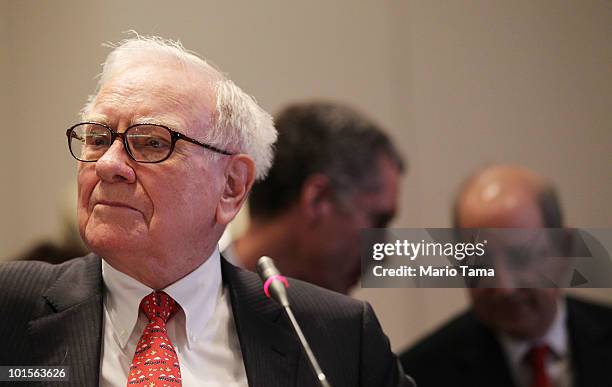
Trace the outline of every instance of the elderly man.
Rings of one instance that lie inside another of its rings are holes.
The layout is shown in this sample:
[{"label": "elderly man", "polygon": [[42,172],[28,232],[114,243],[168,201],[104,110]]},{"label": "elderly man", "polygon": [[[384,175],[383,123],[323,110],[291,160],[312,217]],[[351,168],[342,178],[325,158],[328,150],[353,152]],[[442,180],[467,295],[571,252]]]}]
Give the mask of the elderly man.
[{"label": "elderly man", "polygon": [[[3,340],[0,365],[69,366],[69,386],[312,386],[318,384],[281,308],[265,296],[258,276],[228,264],[218,253],[217,241],[246,198],[254,180],[264,176],[272,160],[272,145],[277,135],[270,116],[230,80],[179,45],[159,38],[135,38],[118,45],[106,59],[97,92],[83,110],[83,121],[67,130],[70,152],[78,161],[78,219],[81,236],[94,254],[55,266],[38,262],[13,262],[0,267],[0,336]],[[400,380],[397,362],[370,306],[297,281],[290,281],[289,297],[294,302],[294,313],[333,386],[393,386]]]},{"label": "elderly man", "polygon": [[279,135],[273,164],[266,179],[255,183],[249,199],[251,221],[248,230],[223,253],[236,263],[253,271],[258,258],[263,255],[269,255],[275,259],[280,270],[287,275],[304,280],[341,293],[348,293],[358,280],[360,271],[359,231],[364,228],[385,227],[396,213],[399,179],[404,166],[401,157],[389,139],[376,124],[353,109],[339,104],[323,102],[291,104],[277,115],[275,122]]},{"label": "elderly man", "polygon": [[[612,362],[612,309],[563,296],[561,290],[556,288],[475,288],[469,290],[472,306],[469,311],[456,318],[402,354],[401,359],[406,370],[414,375],[420,387],[455,386],[486,387],[603,387],[612,385],[612,376],[607,369]],[[455,225],[459,228],[559,228],[563,226],[561,211],[554,188],[545,179],[526,169],[513,166],[490,166],[467,180],[456,201],[454,216]]]}]

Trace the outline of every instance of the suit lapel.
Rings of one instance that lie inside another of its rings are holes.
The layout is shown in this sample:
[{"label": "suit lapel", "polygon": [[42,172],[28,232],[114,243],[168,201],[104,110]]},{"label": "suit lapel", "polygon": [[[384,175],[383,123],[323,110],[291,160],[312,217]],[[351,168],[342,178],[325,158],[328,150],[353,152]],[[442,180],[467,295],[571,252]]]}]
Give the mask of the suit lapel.
[{"label": "suit lapel", "polygon": [[471,311],[465,316],[466,322],[464,329],[466,346],[464,350],[457,353],[457,359],[458,369],[468,376],[464,379],[470,381],[465,385],[474,386],[484,386],[511,387],[515,387],[508,365],[508,361],[501,346],[493,333],[473,316]]},{"label": "suit lapel", "polygon": [[43,296],[47,306],[45,314],[29,323],[28,329],[32,352],[37,364],[46,365],[60,365],[69,367],[70,386],[93,386],[98,384],[102,327],[102,283],[100,259],[93,254],[84,258],[72,261],[55,282],[47,290]]},{"label": "suit lapel", "polygon": [[570,338],[571,359],[574,376],[574,387],[598,387],[609,386],[612,378],[609,373],[609,368],[612,363],[612,352],[610,352],[610,337],[606,337],[609,327],[601,322],[584,308],[579,301],[568,298],[568,327]]},{"label": "suit lapel", "polygon": [[297,371],[300,354],[299,344],[287,324],[287,320],[281,308],[274,301],[267,299],[263,293],[261,283],[257,276],[252,273],[237,268],[222,259],[222,268],[223,278],[228,287],[230,294],[231,304],[248,380],[250,387],[262,386],[271,387],[291,387],[296,386]]}]

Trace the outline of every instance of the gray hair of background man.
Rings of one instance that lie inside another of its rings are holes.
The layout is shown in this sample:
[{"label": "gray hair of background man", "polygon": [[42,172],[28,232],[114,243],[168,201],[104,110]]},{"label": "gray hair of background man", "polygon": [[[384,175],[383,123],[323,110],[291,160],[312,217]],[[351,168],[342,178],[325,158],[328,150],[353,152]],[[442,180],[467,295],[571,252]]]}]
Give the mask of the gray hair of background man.
[{"label": "gray hair of background man", "polygon": [[[273,144],[276,140],[277,134],[271,116],[258,105],[254,98],[245,93],[222,73],[197,55],[185,49],[180,42],[156,37],[141,36],[136,33],[134,38],[129,38],[111,46],[113,50],[103,64],[103,68],[95,93],[91,95],[81,113],[85,117],[90,110],[97,94],[106,82],[131,63],[143,60],[174,64],[183,69],[198,72],[210,77],[216,98],[216,108],[212,115],[211,121],[203,124],[210,126],[201,140],[223,149],[229,149],[234,152],[247,154],[254,160],[257,180],[264,178],[271,165],[273,156]],[[211,157],[219,157],[213,152],[206,152]]]},{"label": "gray hair of background man", "polygon": [[355,192],[375,192],[381,184],[378,168],[378,161],[381,156],[387,157],[397,166],[400,171],[404,171],[404,161],[390,139],[377,124],[352,108],[337,103],[325,102],[295,103],[287,107],[276,116],[276,125],[279,135],[273,165],[266,179],[254,184],[249,200],[250,212],[252,217],[269,218],[279,214],[296,201],[300,194],[304,182],[311,174],[320,173],[326,175],[330,180],[335,192],[339,197]]}]

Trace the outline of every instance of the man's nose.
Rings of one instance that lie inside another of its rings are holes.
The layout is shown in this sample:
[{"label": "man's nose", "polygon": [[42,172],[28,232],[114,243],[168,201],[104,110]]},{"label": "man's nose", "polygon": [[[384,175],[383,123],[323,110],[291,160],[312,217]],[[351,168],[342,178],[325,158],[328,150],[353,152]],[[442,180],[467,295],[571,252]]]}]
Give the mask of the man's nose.
[{"label": "man's nose", "polygon": [[517,286],[516,279],[513,274],[511,270],[509,270],[505,264],[498,261],[495,267],[495,287],[494,292],[505,295],[510,295],[517,291]]},{"label": "man's nose", "polygon": [[96,163],[96,172],[100,179],[107,182],[116,183],[121,182],[130,183],[134,183],[136,179],[135,173],[131,164],[133,161],[127,153],[123,143],[120,139],[116,139],[114,142]]}]

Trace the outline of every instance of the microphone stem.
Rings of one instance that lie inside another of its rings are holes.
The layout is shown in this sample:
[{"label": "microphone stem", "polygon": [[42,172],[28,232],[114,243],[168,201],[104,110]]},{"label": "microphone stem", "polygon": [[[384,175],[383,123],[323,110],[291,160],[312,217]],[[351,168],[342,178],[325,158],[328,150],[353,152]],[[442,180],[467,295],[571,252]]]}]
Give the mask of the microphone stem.
[{"label": "microphone stem", "polygon": [[321,369],[301,329],[290,307],[285,305],[284,308],[299,339],[305,351],[311,365],[316,375],[318,380],[321,387],[331,387],[325,375]]}]

